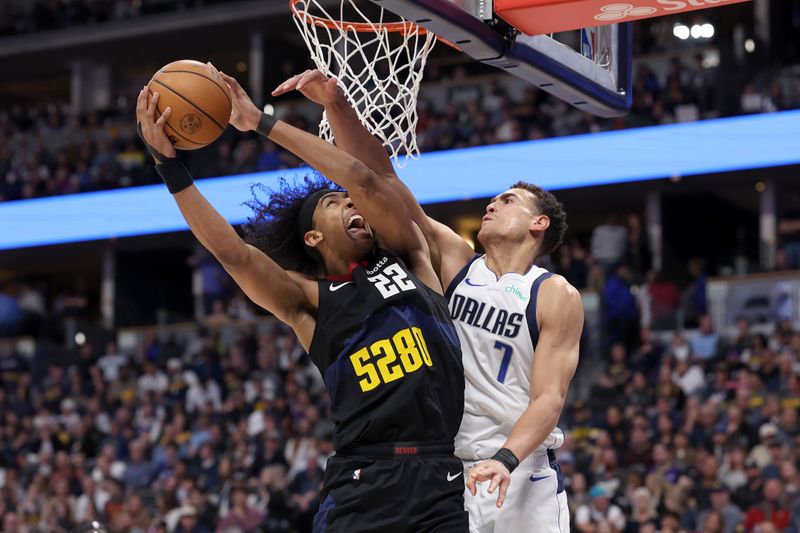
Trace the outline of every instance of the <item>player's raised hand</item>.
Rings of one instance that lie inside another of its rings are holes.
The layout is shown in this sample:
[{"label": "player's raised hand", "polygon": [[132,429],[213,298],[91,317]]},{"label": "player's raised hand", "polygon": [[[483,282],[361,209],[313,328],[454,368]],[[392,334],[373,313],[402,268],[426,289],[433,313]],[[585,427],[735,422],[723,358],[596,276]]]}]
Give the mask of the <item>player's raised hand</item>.
[{"label": "player's raised hand", "polygon": [[[146,85],[140,92],[137,98],[136,112],[137,122],[140,126],[142,136],[144,140],[150,147],[166,157],[171,158],[176,156],[176,150],[164,131],[164,125],[171,114],[171,108],[167,107],[158,119],[155,118],[156,109],[159,96],[157,92],[151,93]],[[158,158],[153,157],[158,162]]]},{"label": "player's raised hand", "polygon": [[232,107],[230,122],[235,128],[243,132],[255,130],[259,123],[262,113],[255,105],[236,79],[220,71],[220,75],[227,84],[231,93]]},{"label": "player's raised hand", "polygon": [[466,485],[472,495],[475,496],[477,492],[477,484],[486,481],[491,481],[487,492],[492,494],[499,489],[496,506],[499,508],[503,505],[510,482],[510,472],[503,464],[498,461],[490,459],[482,462],[471,469],[466,481]]},{"label": "player's raised hand", "polygon": [[272,93],[273,96],[279,96],[293,90],[301,92],[305,97],[314,102],[323,106],[335,103],[343,97],[343,91],[338,87],[336,78],[327,76],[317,69],[303,72],[290,78],[278,86]]}]

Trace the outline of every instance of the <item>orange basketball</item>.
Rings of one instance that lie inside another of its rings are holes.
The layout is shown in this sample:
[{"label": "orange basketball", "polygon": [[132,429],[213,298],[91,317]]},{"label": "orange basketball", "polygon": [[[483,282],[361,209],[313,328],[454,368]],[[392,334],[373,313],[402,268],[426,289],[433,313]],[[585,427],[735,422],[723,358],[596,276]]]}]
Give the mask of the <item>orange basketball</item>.
[{"label": "orange basketball", "polygon": [[166,107],[171,107],[172,113],[165,125],[165,132],[177,149],[192,150],[207,146],[220,136],[228,124],[231,112],[231,99],[227,85],[213,68],[204,63],[192,60],[180,60],[165,65],[153,76],[148,85],[150,91],[159,93],[156,115],[158,118]]}]

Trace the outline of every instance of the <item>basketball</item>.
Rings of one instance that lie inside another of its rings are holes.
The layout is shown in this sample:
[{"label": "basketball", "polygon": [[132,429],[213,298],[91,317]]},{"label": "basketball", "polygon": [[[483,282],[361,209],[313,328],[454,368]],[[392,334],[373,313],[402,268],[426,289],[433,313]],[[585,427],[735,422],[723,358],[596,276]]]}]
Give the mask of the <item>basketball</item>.
[{"label": "basketball", "polygon": [[155,117],[159,117],[167,107],[171,107],[172,113],[165,125],[165,131],[175,148],[183,150],[195,150],[206,146],[216,140],[227,126],[231,112],[231,101],[228,87],[216,70],[204,63],[192,60],[180,60],[165,65],[155,74],[148,84],[150,91],[160,93]]}]

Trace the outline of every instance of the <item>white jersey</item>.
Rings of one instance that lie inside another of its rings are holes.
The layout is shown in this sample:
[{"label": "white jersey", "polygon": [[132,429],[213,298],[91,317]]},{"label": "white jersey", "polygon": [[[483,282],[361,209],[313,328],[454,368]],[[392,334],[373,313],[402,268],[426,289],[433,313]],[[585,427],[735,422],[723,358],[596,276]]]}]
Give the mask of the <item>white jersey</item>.
[{"label": "white jersey", "polygon": [[[536,319],[536,300],[540,284],[554,274],[533,265],[526,274],[508,273],[499,278],[485,265],[485,255],[476,257],[464,267],[448,287],[447,294],[452,318],[456,325],[462,349],[466,381],[465,392],[465,408],[461,426],[455,442],[456,455],[465,460],[488,459],[505,443],[514,425],[529,405],[531,385],[531,370],[539,331]],[[559,448],[564,442],[563,432],[556,426],[537,451]]]}]

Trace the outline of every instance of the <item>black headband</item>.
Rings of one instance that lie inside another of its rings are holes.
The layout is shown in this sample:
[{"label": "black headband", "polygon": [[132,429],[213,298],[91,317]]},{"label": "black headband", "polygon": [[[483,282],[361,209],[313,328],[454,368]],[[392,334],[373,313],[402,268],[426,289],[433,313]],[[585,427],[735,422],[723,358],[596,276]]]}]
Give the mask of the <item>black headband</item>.
[{"label": "black headband", "polygon": [[300,238],[304,241],[305,234],[312,229],[312,222],[313,214],[318,203],[321,198],[326,195],[338,191],[328,188],[324,188],[314,192],[305,199],[302,205],[298,215],[297,221]]}]

